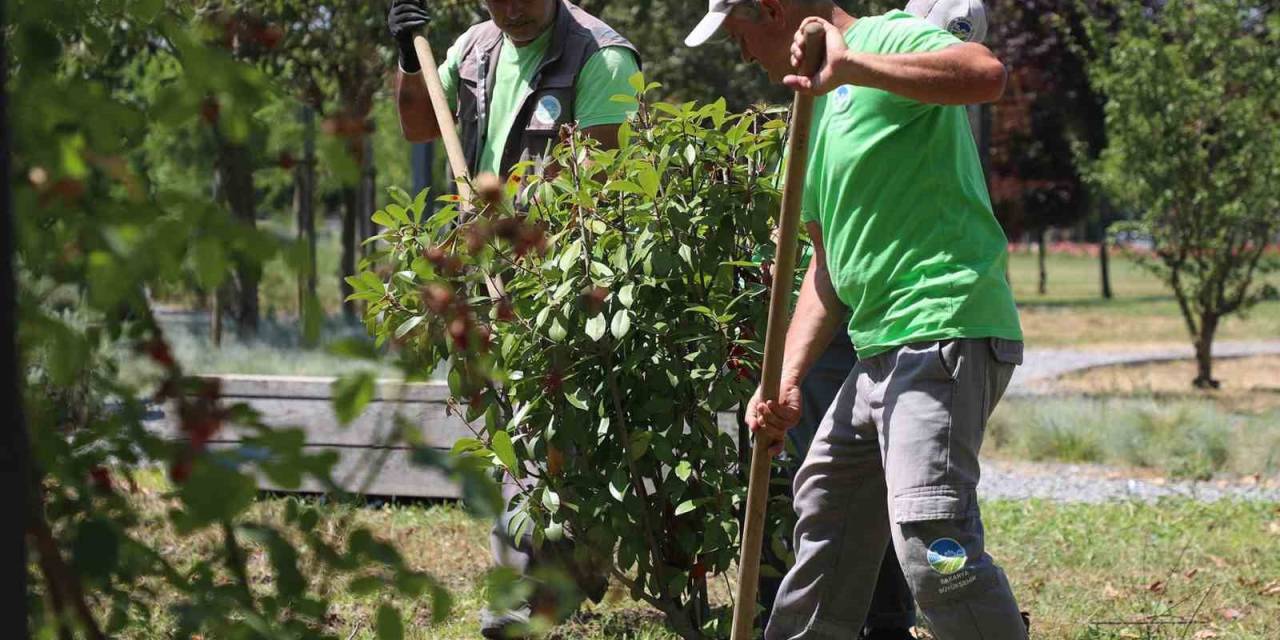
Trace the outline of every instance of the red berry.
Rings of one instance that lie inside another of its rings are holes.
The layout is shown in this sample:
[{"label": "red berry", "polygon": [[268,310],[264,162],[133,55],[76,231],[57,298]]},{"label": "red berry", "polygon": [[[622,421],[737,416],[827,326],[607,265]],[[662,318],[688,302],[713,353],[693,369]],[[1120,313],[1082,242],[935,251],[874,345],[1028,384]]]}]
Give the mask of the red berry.
[{"label": "red berry", "polygon": [[257,37],[260,44],[267,49],[272,49],[276,48],[284,37],[284,33],[282,29],[275,25],[268,25],[257,30]]},{"label": "red berry", "polygon": [[458,316],[450,324],[449,330],[455,345],[460,350],[464,350],[468,349],[469,345],[470,324],[465,316]]},{"label": "red berry", "polygon": [[584,288],[582,295],[582,301],[589,315],[595,315],[600,313],[609,294],[608,289],[598,286]]},{"label": "red berry", "polygon": [[707,567],[703,562],[699,561],[690,569],[690,577],[697,582],[705,581],[708,571]]},{"label": "red berry", "polygon": [[516,319],[516,315],[512,306],[509,300],[504,299],[498,302],[496,316],[499,321],[507,322],[511,322]]},{"label": "red berry", "polygon": [[178,484],[184,483],[190,477],[191,469],[191,463],[190,458],[184,457],[172,463],[170,469],[170,477],[172,481]]},{"label": "red berry", "polygon": [[423,293],[424,302],[428,308],[434,313],[439,314],[444,314],[453,304],[456,298],[456,293],[447,285],[435,283],[428,286]]},{"label": "red berry", "polygon": [[99,466],[93,468],[90,472],[90,478],[95,489],[103,493],[114,493],[114,485],[110,471],[104,467]]},{"label": "red berry", "polygon": [[217,98],[213,96],[210,96],[205,98],[200,107],[200,113],[201,117],[207,124],[212,125],[216,124],[220,117],[220,104]]},{"label": "red berry", "polygon": [[551,372],[544,377],[543,386],[545,392],[553,394],[559,393],[563,387],[563,377],[557,372]]},{"label": "red berry", "polygon": [[161,366],[167,368],[171,368],[176,364],[169,346],[163,339],[156,337],[144,344],[144,351],[152,361]]},{"label": "red berry", "polygon": [[278,163],[279,167],[285,170],[292,170],[297,164],[293,155],[286,151],[285,152],[281,152],[278,158]]}]

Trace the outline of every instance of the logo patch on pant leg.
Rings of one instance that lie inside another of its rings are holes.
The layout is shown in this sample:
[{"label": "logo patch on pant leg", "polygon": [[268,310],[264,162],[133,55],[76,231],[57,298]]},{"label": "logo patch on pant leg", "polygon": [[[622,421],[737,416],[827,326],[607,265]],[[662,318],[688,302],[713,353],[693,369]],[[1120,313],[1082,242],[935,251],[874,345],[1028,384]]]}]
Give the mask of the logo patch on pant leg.
[{"label": "logo patch on pant leg", "polygon": [[953,539],[949,538],[943,538],[933,542],[928,548],[927,557],[928,562],[935,572],[944,576],[955,574],[963,569],[967,562],[967,554],[963,546]]}]

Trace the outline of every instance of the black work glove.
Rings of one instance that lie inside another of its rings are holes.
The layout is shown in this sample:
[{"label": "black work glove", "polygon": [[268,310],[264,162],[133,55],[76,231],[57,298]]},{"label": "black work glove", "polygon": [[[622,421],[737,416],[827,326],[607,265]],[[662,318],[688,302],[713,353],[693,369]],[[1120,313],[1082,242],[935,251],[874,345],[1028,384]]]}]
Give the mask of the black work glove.
[{"label": "black work glove", "polygon": [[396,42],[399,50],[399,63],[404,72],[415,73],[422,70],[413,43],[414,38],[420,29],[428,24],[431,19],[421,0],[394,0],[388,16],[388,26],[391,35]]}]

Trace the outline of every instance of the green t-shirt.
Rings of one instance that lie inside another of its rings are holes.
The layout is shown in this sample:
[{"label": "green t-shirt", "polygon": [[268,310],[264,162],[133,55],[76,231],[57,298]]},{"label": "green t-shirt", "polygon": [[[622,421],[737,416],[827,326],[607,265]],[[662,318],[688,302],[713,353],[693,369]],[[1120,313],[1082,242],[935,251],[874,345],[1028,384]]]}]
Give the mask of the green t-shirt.
[{"label": "green t-shirt", "polygon": [[[803,210],[804,221],[820,223],[834,289],[851,312],[849,333],[861,359],[907,344],[945,339],[994,337],[1022,340],[1018,314],[1006,276],[1007,241],[992,212],[981,164],[964,107],[926,104],[878,89],[845,85],[816,101]],[[961,42],[956,37],[904,11],[892,11],[884,15],[859,19],[845,36],[852,51],[881,54],[935,51]]]},{"label": "green t-shirt", "polygon": [[[503,153],[522,98],[530,90],[533,77],[548,47],[552,33],[550,27],[543,35],[521,48],[505,38],[498,60],[486,134],[479,166],[479,172],[499,173]],[[575,87],[575,115],[580,128],[621,124],[634,109],[633,105],[612,101],[613,96],[621,94],[635,96],[635,91],[629,83],[630,77],[640,70],[633,52],[623,47],[604,47],[589,58],[580,72]],[[451,108],[457,109],[458,69],[462,52],[465,48],[467,34],[463,34],[450,49],[440,71],[442,83],[450,101]]]}]

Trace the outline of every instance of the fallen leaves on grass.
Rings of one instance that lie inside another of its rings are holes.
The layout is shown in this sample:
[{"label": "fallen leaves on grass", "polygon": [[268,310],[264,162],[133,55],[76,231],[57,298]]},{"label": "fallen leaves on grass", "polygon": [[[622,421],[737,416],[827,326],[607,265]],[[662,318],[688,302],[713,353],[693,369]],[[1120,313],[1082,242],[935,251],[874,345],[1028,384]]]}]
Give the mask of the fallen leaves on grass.
[{"label": "fallen leaves on grass", "polygon": [[1196,632],[1193,636],[1194,640],[1211,640],[1219,637],[1220,634],[1216,631],[1211,629],[1203,629]]},{"label": "fallen leaves on grass", "polygon": [[1218,614],[1225,620],[1232,621],[1243,619],[1246,614],[1238,609],[1230,608],[1223,608],[1218,610]]},{"label": "fallen leaves on grass", "polygon": [[1148,585],[1147,590],[1153,593],[1157,594],[1161,594],[1165,593],[1166,589],[1166,582],[1162,580],[1158,580]]},{"label": "fallen leaves on grass", "polygon": [[1262,587],[1258,594],[1265,596],[1280,596],[1280,581],[1271,581]]}]

